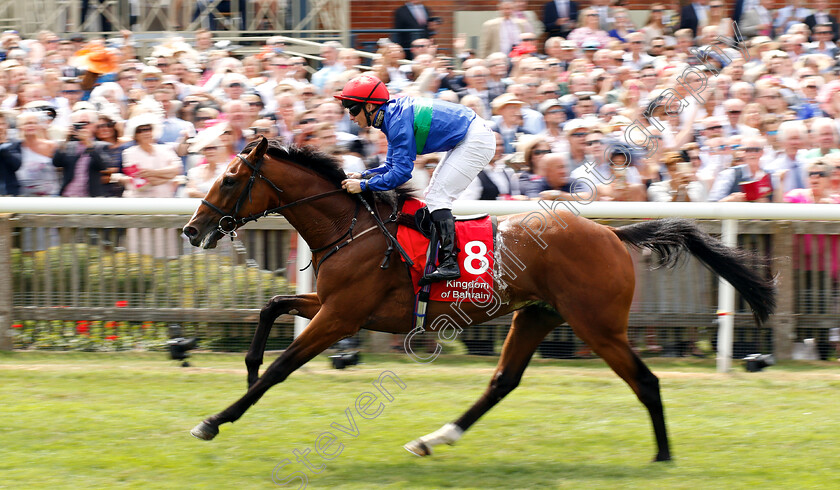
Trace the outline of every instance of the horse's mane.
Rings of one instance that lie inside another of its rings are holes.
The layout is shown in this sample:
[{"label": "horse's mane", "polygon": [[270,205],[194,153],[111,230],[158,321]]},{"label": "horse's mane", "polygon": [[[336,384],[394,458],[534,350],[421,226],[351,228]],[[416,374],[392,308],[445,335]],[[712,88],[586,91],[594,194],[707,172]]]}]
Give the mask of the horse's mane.
[{"label": "horse's mane", "polygon": [[[341,168],[341,163],[338,159],[311,146],[284,145],[279,139],[268,139],[269,146],[266,153],[270,156],[297,164],[314,171],[323,177],[337,188],[341,188],[341,182],[347,178],[345,171]],[[417,197],[413,188],[403,184],[394,190],[381,192],[367,192],[368,198],[372,195],[375,200],[393,205],[400,205],[408,198]],[[248,153],[258,144],[259,139],[248,144],[240,153]]]}]

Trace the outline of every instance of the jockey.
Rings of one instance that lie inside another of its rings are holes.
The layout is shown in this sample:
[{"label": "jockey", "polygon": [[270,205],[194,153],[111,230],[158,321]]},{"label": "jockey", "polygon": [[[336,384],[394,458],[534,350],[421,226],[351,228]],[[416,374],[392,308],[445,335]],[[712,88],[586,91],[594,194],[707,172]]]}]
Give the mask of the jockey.
[{"label": "jockey", "polygon": [[460,275],[455,246],[455,222],[451,211],[453,202],[489,163],[495,152],[495,135],[477,114],[465,106],[425,98],[405,97],[392,100],[384,83],[371,75],[361,75],[348,81],[340,95],[335,96],[349,112],[352,119],[362,128],[373,127],[380,129],[386,136],[388,143],[387,158],[382,166],[368,170],[361,174],[351,173],[342,185],[349,193],[358,193],[366,190],[379,191],[394,189],[409,180],[417,154],[446,152],[434,172],[424,194],[439,239],[439,267],[419,280],[421,286],[438,281],[457,279]]}]

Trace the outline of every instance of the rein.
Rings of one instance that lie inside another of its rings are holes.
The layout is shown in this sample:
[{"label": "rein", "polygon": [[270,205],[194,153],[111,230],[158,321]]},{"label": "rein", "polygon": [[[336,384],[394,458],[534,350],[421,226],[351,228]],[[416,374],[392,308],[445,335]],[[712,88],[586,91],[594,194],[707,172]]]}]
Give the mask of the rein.
[{"label": "rein", "polygon": [[[265,159],[261,157],[255,164],[251,164],[246,158],[239,154],[235,156],[252,171],[247,186],[238,199],[232,213],[228,213],[203,198],[200,202],[222,216],[219,221],[216,230],[223,235],[230,236],[232,241],[237,236],[236,229],[250,222],[300,204],[314,201],[333,194],[344,193],[344,189],[337,189],[306,197],[290,203],[266,210],[261,213],[241,218],[235,218],[247,198],[251,203],[251,192],[257,178],[264,180],[279,194],[284,193],[281,189],[259,171]],[[380,267],[386,270],[390,255],[395,247],[410,265],[414,264],[392,234],[386,229],[385,224],[373,210],[366,200],[359,193],[357,197],[355,211],[348,230],[335,240],[326,246],[310,250],[313,254],[330,249],[314,266],[314,273],[316,277],[321,264],[329,257],[357,238],[378,227],[389,240],[389,246],[386,252],[386,256]],[[362,203],[377,224],[354,236],[353,231],[357,223],[360,210]],[[396,221],[396,209],[394,215],[387,222]]]},{"label": "rein", "polygon": [[[255,221],[270,214],[278,213],[284,209],[315,200],[344,191],[342,189],[337,189],[312,196],[309,196],[293,202],[273,208],[267,210],[262,213],[241,218],[235,218],[246,198],[251,202],[251,191],[257,177],[267,182],[278,194],[284,192],[261,173],[260,169],[264,161],[262,158],[254,165],[241,155],[236,155],[252,172],[246,188],[240,196],[231,215],[202,198],[201,203],[209,207],[216,212],[222,215],[217,226],[217,231],[224,235],[230,236],[232,239],[236,237],[236,228],[252,221]],[[231,224],[229,229],[225,227],[226,222]],[[351,230],[355,223],[355,217],[351,226]],[[358,213],[358,205],[356,213]]]}]

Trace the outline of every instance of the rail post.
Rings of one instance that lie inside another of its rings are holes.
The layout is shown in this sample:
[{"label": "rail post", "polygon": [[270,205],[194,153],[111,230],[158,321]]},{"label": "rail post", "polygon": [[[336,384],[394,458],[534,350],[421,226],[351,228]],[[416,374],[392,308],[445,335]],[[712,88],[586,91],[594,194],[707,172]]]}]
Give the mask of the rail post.
[{"label": "rail post", "polygon": [[[733,340],[734,324],[735,290],[729,283],[720,277],[719,282],[718,315],[717,366],[717,372],[730,372],[732,363]],[[737,245],[738,223],[736,219],[724,219],[722,223],[722,229],[721,240],[726,246],[733,247]]]},{"label": "rail post", "polygon": [[11,222],[12,214],[0,214],[0,350],[12,350],[12,332],[11,327],[12,319],[13,297],[13,282],[11,262],[12,249]]},{"label": "rail post", "polygon": [[793,259],[794,252],[793,247],[795,229],[790,221],[786,221],[776,222],[774,227],[773,248],[773,255],[778,258],[771,263],[772,272],[777,281],[777,310],[771,319],[771,324],[773,331],[773,353],[776,358],[782,360],[792,359],[793,344],[795,339],[795,297]]}]

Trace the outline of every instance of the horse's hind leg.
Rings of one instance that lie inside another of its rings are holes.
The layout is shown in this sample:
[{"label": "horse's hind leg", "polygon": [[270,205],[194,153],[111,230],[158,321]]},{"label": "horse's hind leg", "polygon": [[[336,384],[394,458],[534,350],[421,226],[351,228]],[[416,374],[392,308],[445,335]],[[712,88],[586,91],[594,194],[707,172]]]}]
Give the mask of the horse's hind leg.
[{"label": "horse's hind leg", "polygon": [[632,350],[629,344],[625,333],[612,333],[605,335],[593,335],[595,330],[582,331],[575,327],[575,332],[629,385],[643,405],[647,408],[651,418],[658,450],[653,461],[667,461],[671,459],[663,408],[658,379]]},{"label": "horse's hind leg", "polygon": [[505,341],[497,367],[486,391],[467,412],[453,423],[448,423],[438,430],[404,445],[405,449],[419,456],[431,455],[433,446],[443,443],[452,444],[458,440],[466,430],[510,392],[517,387],[526,368],[534,352],[547,334],[564,321],[556,312],[537,306],[531,306],[515,312],[510,330]]},{"label": "horse's hind leg", "polygon": [[248,352],[245,357],[245,361],[248,372],[247,380],[249,389],[255,383],[259,376],[259,367],[263,362],[265,349],[270,332],[274,322],[280,315],[288,313],[310,319],[317,313],[321,306],[320,301],[315,293],[300,295],[279,295],[272,298],[261,310],[258,325]]}]

